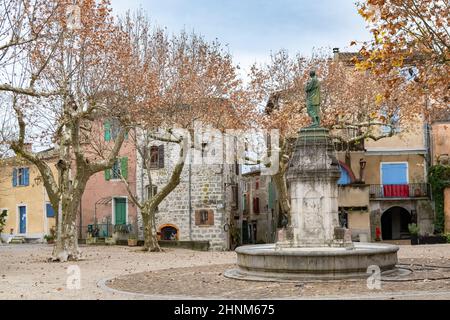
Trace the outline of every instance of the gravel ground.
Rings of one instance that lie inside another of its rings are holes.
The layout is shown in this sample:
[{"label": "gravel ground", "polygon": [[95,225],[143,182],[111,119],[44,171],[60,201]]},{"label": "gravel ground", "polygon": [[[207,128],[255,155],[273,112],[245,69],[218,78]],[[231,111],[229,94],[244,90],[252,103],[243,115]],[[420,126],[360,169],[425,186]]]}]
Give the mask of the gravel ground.
[{"label": "gravel ground", "polygon": [[[107,285],[121,291],[128,291],[145,294],[197,298],[205,297],[226,299],[235,298],[250,298],[254,299],[275,298],[357,298],[450,299],[450,280],[430,281],[421,281],[402,283],[384,283],[381,291],[369,291],[364,281],[329,282],[325,283],[299,284],[255,283],[227,279],[222,276],[224,270],[234,267],[235,257],[234,252],[197,252],[186,250],[168,250],[164,253],[143,253],[138,248],[118,247],[83,247],[84,260],[76,263],[55,264],[45,262],[51,253],[52,247],[44,245],[18,245],[12,246],[0,245],[0,299],[147,299],[152,297],[127,294],[99,288],[97,284],[101,279],[115,279]],[[400,262],[407,264],[430,264],[440,266],[450,266],[450,245],[437,245],[435,246],[402,246],[399,254]],[[81,272],[81,290],[69,290],[66,285],[68,275],[66,270],[73,265],[77,265]],[[430,270],[419,270],[415,272],[426,272],[430,275]],[[445,275],[445,271],[440,270],[436,273]]]},{"label": "gravel ground", "polygon": [[[137,248],[121,247],[81,247],[85,259],[76,263],[50,263],[46,262],[52,251],[52,247],[45,245],[0,245],[0,299],[86,299],[90,300],[103,299],[129,299],[129,295],[121,295],[105,291],[96,285],[101,279],[154,270],[172,269],[176,268],[233,263],[235,253],[227,252],[197,252],[185,250],[168,250],[164,253],[144,253]],[[68,268],[73,265],[79,266],[81,273],[81,290],[71,290],[67,289]]]}]

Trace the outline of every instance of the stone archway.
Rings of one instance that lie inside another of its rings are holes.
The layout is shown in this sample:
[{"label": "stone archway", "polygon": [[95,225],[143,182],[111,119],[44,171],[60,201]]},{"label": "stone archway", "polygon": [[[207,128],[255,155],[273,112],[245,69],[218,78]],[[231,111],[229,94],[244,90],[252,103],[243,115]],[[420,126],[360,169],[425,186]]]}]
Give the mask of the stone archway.
[{"label": "stone archway", "polygon": [[178,241],[179,239],[179,228],[176,226],[172,224],[166,224],[161,226],[160,226],[158,234],[159,238],[159,240],[166,241]]},{"label": "stone archway", "polygon": [[403,240],[410,239],[410,234],[408,229],[408,225],[412,223],[412,214],[407,210],[405,208],[396,206],[389,209],[384,212],[381,218],[382,240]]}]

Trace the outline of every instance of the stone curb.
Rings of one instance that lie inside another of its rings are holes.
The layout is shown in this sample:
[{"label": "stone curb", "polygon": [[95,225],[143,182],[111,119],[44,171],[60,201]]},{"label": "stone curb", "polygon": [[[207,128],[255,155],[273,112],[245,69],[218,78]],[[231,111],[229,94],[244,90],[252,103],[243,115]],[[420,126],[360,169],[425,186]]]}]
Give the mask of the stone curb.
[{"label": "stone curb", "polygon": [[[433,297],[445,296],[444,298],[450,300],[450,291],[398,291],[400,292],[395,292],[383,294],[365,295],[359,296],[354,295],[346,296],[321,296],[315,297],[281,298],[259,299],[262,300],[275,301],[279,300],[296,301],[300,301],[304,300],[308,301],[329,300],[388,300],[398,298],[403,298],[403,300],[413,300],[413,297]],[[151,295],[139,293],[135,293],[113,289],[107,286],[106,283],[117,278],[116,276],[111,278],[103,279],[97,282],[98,287],[107,292],[127,296],[134,299],[157,300],[189,300],[193,301],[208,300],[227,300],[232,301],[237,299],[218,297],[201,297],[179,296]],[[248,300],[252,300],[251,296]]]}]

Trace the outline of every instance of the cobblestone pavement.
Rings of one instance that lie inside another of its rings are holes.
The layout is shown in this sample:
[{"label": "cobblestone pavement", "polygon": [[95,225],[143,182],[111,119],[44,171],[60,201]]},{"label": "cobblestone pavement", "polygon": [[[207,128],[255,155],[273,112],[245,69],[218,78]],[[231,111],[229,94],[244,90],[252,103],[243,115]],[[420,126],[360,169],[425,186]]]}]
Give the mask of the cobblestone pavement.
[{"label": "cobblestone pavement", "polygon": [[[45,262],[51,253],[51,247],[44,245],[24,245],[10,246],[0,245],[0,299],[144,299],[177,298],[200,299],[204,298],[229,299],[379,299],[450,299],[450,269],[426,268],[421,265],[445,266],[450,267],[450,245],[422,246],[402,246],[399,254],[400,262],[415,272],[407,278],[415,281],[383,282],[381,290],[368,290],[366,281],[342,281],[311,283],[293,283],[287,284],[237,281],[225,278],[222,273],[227,269],[234,268],[235,256],[234,252],[195,252],[187,250],[169,250],[164,253],[145,253],[136,248],[120,247],[84,247],[85,260],[75,263],[56,264]],[[81,273],[81,290],[69,290],[66,285],[68,276],[67,271],[70,265],[79,266]],[[101,281],[106,279],[114,279],[111,281]]]}]

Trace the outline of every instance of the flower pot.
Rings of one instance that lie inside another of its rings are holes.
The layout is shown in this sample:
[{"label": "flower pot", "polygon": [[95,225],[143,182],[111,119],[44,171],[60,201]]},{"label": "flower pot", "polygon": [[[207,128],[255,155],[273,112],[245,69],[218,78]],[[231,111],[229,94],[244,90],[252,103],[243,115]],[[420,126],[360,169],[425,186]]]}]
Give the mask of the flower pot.
[{"label": "flower pot", "polygon": [[136,247],[138,243],[138,240],[136,239],[128,239],[128,246],[132,247]]},{"label": "flower pot", "polygon": [[411,245],[419,245],[419,239],[418,235],[411,235]]}]

